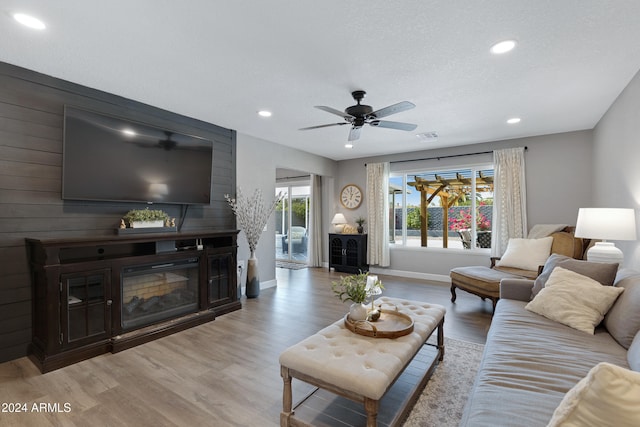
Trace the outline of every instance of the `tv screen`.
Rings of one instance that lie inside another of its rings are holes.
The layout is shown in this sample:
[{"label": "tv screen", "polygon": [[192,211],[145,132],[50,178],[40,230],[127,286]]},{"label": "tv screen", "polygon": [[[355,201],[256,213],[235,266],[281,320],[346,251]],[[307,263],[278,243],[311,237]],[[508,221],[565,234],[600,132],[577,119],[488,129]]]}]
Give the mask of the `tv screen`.
[{"label": "tv screen", "polygon": [[68,200],[114,201],[181,204],[210,204],[213,142],[205,139],[125,119],[93,112],[66,105],[64,119],[62,198]]}]

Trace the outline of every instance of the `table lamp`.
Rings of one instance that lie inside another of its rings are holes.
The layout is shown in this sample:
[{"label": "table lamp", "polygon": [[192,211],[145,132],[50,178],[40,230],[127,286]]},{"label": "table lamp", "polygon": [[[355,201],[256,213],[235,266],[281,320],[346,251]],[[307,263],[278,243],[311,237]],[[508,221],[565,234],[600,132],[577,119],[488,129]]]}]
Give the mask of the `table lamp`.
[{"label": "table lamp", "polygon": [[335,227],[336,234],[337,233],[342,234],[342,233],[344,229],[344,225],[348,223],[347,222],[346,219],[342,213],[336,213],[331,222]]},{"label": "table lamp", "polygon": [[623,252],[612,243],[606,240],[636,240],[636,233],[635,214],[634,209],[618,208],[580,208],[578,214],[575,235],[577,237],[593,239],[601,239],[602,241],[596,242],[594,246],[587,251],[587,261],[617,263],[622,266],[624,258]]}]

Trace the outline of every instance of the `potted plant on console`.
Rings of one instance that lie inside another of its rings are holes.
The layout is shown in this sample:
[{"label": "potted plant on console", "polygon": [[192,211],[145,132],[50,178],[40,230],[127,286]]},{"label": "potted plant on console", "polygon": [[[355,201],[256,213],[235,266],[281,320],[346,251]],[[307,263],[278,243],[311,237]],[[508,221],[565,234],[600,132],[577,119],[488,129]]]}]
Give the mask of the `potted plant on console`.
[{"label": "potted plant on console", "polygon": [[122,219],[128,224],[130,228],[149,228],[164,227],[166,222],[169,220],[169,216],[162,210],[151,210],[147,208],[145,209],[138,209],[130,210]]}]

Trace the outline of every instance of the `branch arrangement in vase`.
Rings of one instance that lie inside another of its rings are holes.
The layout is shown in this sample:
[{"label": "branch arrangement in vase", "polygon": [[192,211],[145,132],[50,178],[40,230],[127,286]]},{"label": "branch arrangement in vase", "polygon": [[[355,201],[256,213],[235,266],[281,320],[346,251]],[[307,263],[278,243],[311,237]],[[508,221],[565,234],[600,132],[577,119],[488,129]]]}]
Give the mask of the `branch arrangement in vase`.
[{"label": "branch arrangement in vase", "polygon": [[231,198],[229,194],[225,194],[225,198],[236,216],[239,228],[244,231],[251,254],[255,251],[260,237],[268,220],[278,203],[282,200],[283,194],[279,193],[270,204],[265,204],[261,189],[256,189],[251,197],[248,197],[243,194],[240,188],[238,188],[236,198]]}]

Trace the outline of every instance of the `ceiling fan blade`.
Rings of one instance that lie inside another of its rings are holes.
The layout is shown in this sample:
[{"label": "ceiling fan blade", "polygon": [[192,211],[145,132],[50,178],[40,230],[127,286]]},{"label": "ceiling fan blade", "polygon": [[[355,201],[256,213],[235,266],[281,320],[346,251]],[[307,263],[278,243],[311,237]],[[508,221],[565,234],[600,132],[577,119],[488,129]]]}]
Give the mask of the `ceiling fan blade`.
[{"label": "ceiling fan blade", "polygon": [[361,127],[354,127],[356,126],[352,127],[349,134],[348,141],[354,141],[359,139],[360,137]]},{"label": "ceiling fan blade", "polygon": [[369,123],[371,126],[385,128],[409,131],[415,130],[417,127],[417,125],[408,123],[390,121],[378,120],[374,120]]},{"label": "ceiling fan blade", "polygon": [[342,111],[335,109],[331,107],[323,106],[315,106],[315,108],[337,115],[347,120],[351,118],[353,118],[353,116]]},{"label": "ceiling fan blade", "polygon": [[403,101],[396,104],[391,105],[378,110],[371,113],[370,116],[377,118],[381,118],[384,117],[414,108],[415,104],[407,101]]},{"label": "ceiling fan blade", "polygon": [[322,128],[327,127],[343,125],[348,124],[347,122],[339,122],[341,123],[336,123],[320,125],[312,126],[298,129],[301,130],[306,130]]}]

